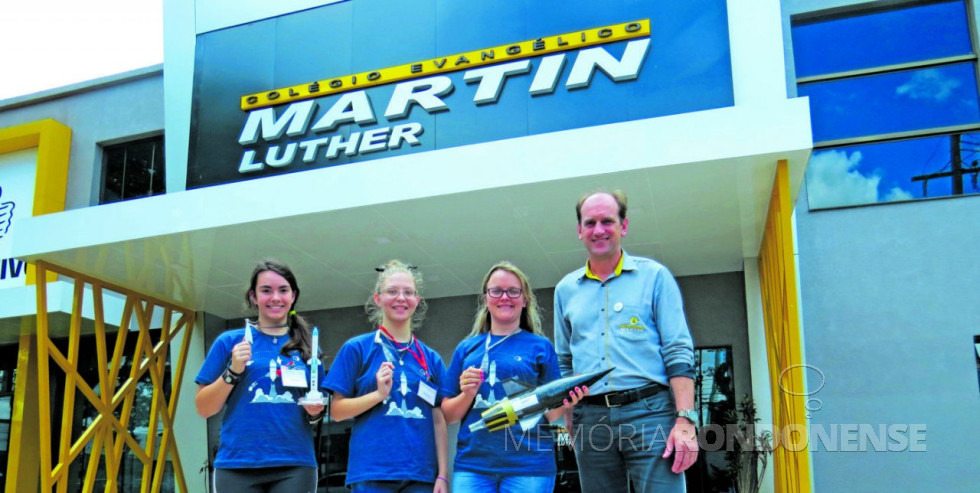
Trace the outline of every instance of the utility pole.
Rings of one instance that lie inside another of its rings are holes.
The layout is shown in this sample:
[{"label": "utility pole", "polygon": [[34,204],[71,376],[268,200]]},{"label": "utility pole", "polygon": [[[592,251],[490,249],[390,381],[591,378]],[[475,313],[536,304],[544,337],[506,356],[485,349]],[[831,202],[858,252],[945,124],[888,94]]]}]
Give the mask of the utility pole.
[{"label": "utility pole", "polygon": [[950,139],[951,171],[912,176],[911,181],[923,181],[923,195],[927,196],[927,189],[928,181],[932,179],[948,177],[952,177],[952,195],[961,195],[964,193],[963,186],[963,178],[964,174],[973,174],[974,182],[980,169],[976,160],[968,167],[965,170],[962,165],[961,146],[961,134],[951,134]]}]

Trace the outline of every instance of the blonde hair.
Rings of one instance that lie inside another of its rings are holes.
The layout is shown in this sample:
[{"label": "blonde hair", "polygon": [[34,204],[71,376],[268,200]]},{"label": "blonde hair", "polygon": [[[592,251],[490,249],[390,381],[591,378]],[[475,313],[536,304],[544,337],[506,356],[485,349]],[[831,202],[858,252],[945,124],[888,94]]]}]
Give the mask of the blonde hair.
[{"label": "blonde hair", "polygon": [[422,275],[415,266],[396,259],[392,259],[377,268],[379,272],[372,294],[368,298],[365,304],[365,311],[370,322],[376,326],[381,325],[383,321],[383,310],[374,302],[374,295],[380,294],[388,278],[395,273],[408,273],[412,278],[419,301],[411,319],[411,329],[415,330],[419,328],[427,310],[427,305],[421,294],[423,283]]},{"label": "blonde hair", "polygon": [[527,277],[520,269],[510,262],[506,261],[501,261],[491,267],[483,279],[474,322],[472,329],[469,335],[473,336],[485,333],[490,330],[491,320],[486,303],[486,288],[492,273],[501,270],[514,274],[520,281],[522,289],[522,296],[525,303],[520,316],[520,327],[537,335],[543,335],[541,328],[541,319],[536,298]]}]

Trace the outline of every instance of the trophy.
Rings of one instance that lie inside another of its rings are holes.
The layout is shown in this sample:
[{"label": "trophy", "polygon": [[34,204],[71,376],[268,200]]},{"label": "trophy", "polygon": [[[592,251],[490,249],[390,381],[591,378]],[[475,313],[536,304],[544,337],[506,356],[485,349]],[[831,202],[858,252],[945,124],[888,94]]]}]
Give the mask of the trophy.
[{"label": "trophy", "polygon": [[318,373],[320,362],[318,356],[319,347],[318,344],[318,327],[314,326],[312,330],[311,357],[309,362],[310,372],[310,390],[302,397],[297,401],[299,405],[314,405],[321,404],[326,405],[328,401],[328,397],[319,391],[318,384]]}]

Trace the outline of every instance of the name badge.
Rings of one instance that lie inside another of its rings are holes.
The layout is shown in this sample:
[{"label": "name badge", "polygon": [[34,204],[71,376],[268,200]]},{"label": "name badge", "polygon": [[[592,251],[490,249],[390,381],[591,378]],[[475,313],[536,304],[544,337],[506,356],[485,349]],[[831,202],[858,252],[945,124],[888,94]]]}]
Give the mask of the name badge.
[{"label": "name badge", "polygon": [[426,401],[430,406],[434,406],[436,397],[436,389],[424,381],[419,381],[419,386],[418,393],[419,397]]},{"label": "name badge", "polygon": [[283,385],[287,387],[293,387],[304,388],[308,386],[306,377],[306,373],[303,369],[295,368],[281,367],[281,376]]}]

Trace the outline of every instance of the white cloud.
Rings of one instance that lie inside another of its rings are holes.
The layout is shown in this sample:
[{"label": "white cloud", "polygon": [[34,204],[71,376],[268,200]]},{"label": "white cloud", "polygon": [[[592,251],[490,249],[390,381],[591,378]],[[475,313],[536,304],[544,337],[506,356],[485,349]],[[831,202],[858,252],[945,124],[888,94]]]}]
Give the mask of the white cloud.
[{"label": "white cloud", "polygon": [[881,198],[879,194],[881,175],[874,173],[865,176],[857,169],[863,157],[861,152],[857,151],[849,155],[843,150],[829,150],[815,153],[810,160],[807,175],[807,187],[809,204],[813,208],[835,207],[879,202],[884,201],[908,200],[913,198],[912,193],[897,187],[892,188]]},{"label": "white cloud", "polygon": [[893,201],[910,200],[915,197],[909,192],[905,190],[898,187],[893,187],[885,196],[883,200],[886,201]]},{"label": "white cloud", "polygon": [[930,99],[940,102],[945,101],[961,83],[959,80],[944,76],[941,72],[935,69],[928,69],[915,72],[909,81],[902,85],[896,88],[896,94],[902,96],[907,96],[914,100],[923,99]]}]

